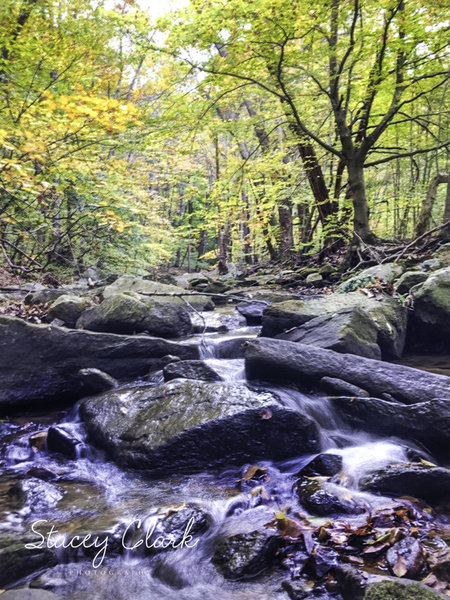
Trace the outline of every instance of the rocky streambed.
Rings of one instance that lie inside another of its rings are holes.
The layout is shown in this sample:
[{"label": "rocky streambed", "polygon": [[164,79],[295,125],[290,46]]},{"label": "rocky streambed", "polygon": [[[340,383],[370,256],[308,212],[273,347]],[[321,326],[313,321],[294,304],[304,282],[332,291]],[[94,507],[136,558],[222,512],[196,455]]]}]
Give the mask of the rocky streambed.
[{"label": "rocky streambed", "polygon": [[[49,325],[32,325],[11,317],[0,317],[0,409],[3,416],[0,425],[0,587],[7,589],[5,599],[158,598],[295,599],[308,597],[329,600],[436,598],[449,596],[450,557],[449,502],[450,379],[444,375],[378,360],[382,354],[398,359],[406,337],[406,316],[389,298],[387,311],[380,310],[383,303],[352,301],[356,291],[343,296],[336,314],[320,306],[321,299],[287,306],[247,303],[238,315],[233,309],[203,313],[208,306],[198,304],[188,326],[182,311],[182,337],[173,341],[123,328],[124,313],[112,313],[110,304],[90,316],[94,331]],[[142,317],[142,307],[124,302],[135,323]],[[276,337],[258,337],[263,312],[263,333]]]}]

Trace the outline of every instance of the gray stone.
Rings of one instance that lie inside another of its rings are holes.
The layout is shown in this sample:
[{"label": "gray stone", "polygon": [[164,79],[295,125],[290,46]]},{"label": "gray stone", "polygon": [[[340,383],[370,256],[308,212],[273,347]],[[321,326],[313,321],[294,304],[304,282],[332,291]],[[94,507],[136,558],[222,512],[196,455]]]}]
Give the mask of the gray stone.
[{"label": "gray stone", "polygon": [[411,290],[414,300],[413,322],[420,339],[431,344],[434,341],[442,341],[447,342],[450,335],[450,267],[439,270],[430,275],[424,283],[415,287]]},{"label": "gray stone", "polygon": [[58,487],[50,483],[34,477],[32,477],[18,482],[9,488],[8,493],[8,497],[14,506],[18,508],[25,509],[25,512],[32,513],[39,513],[46,512],[53,507],[62,499],[64,495]]},{"label": "gray stone", "polygon": [[293,382],[310,386],[317,386],[322,377],[336,377],[368,391],[372,396],[377,397],[384,393],[390,394],[393,398],[406,404],[411,404],[431,400],[435,398],[450,399],[450,378],[443,375],[439,375],[400,365],[364,358],[349,354],[340,354],[333,351],[286,341],[261,338],[247,341],[244,351],[247,377],[251,380]]},{"label": "gray stone", "polygon": [[78,319],[83,312],[93,304],[89,298],[65,294],[58,297],[51,305],[47,314],[47,321],[50,322],[57,318],[69,327],[74,327]]},{"label": "gray stone", "polygon": [[323,278],[321,274],[319,273],[310,273],[306,278],[306,283],[311,284],[316,284],[321,283],[323,282]]},{"label": "gray stone", "polygon": [[255,301],[250,301],[248,302],[242,302],[237,304],[236,307],[237,311],[245,317],[248,325],[260,325],[262,321],[263,312],[267,305],[267,302]]},{"label": "gray stone", "polygon": [[394,282],[395,287],[399,294],[407,294],[411,288],[419,284],[424,282],[428,278],[428,274],[420,271],[406,271],[399,279]]},{"label": "gray stone", "polygon": [[338,412],[340,417],[354,428],[385,436],[397,436],[422,443],[433,453],[442,456],[450,454],[450,404],[448,399],[436,399],[407,406],[374,398],[342,397],[334,397],[329,399],[332,405]]},{"label": "gray stone", "polygon": [[86,395],[89,394],[99,393],[111,389],[113,389],[118,386],[117,380],[101,370],[93,368],[87,368],[85,369],[80,369],[78,374],[85,389]]},{"label": "gray stone", "polygon": [[336,514],[350,514],[355,512],[355,507],[352,503],[341,499],[327,487],[327,485],[315,480],[302,476],[298,481],[296,485],[296,491],[303,507],[314,515],[325,516]]},{"label": "gray stone", "polygon": [[282,334],[278,334],[276,338],[330,349],[338,352],[355,354],[369,358],[381,359],[381,350],[377,343],[378,332],[375,322],[360,307],[353,307],[348,309],[344,309],[336,313],[314,318],[301,326]]},{"label": "gray stone", "polygon": [[[318,317],[332,316],[345,309],[360,309],[373,324],[377,332],[376,342],[380,348],[384,358],[393,358],[401,356],[404,348],[406,333],[407,310],[397,299],[387,296],[381,301],[371,298],[360,292],[353,292],[346,294],[333,294],[316,298],[307,298],[303,300],[292,300],[271,305],[264,310],[261,336],[273,337],[282,332],[302,325]],[[360,325],[357,337],[362,335]]]},{"label": "gray stone", "polygon": [[141,301],[128,294],[118,294],[106,298],[101,304],[84,312],[77,321],[77,328],[105,332],[123,334],[132,334],[145,332],[160,337],[168,338],[179,337],[189,334],[192,328],[190,317],[188,312],[184,307],[168,303],[164,304],[146,301]]},{"label": "gray stone", "polygon": [[439,269],[443,266],[441,262],[438,258],[431,258],[420,263],[419,267],[421,270],[426,272],[435,271]]},{"label": "gray stone", "polygon": [[63,295],[67,295],[67,290],[61,289],[41,289],[36,291],[33,291],[26,295],[24,301],[25,304],[45,304],[53,302]]},{"label": "gray stone", "polygon": [[361,397],[359,398],[369,397],[370,395],[367,391],[339,378],[323,377],[320,381],[320,388],[329,393],[333,395],[353,397]]},{"label": "gray stone", "polygon": [[420,463],[396,463],[380,469],[370,472],[360,479],[359,486],[361,490],[373,492],[391,496],[411,496],[423,499],[429,502],[438,502],[448,500],[450,496],[450,470],[442,467],[430,467]]},{"label": "gray stone", "polygon": [[[177,294],[186,293],[186,290],[180,287],[144,279],[145,278],[129,275],[124,275],[105,288],[103,294],[105,299],[115,295],[132,291],[139,294],[143,300],[150,300],[181,305],[185,307],[186,305],[181,298],[171,294]],[[183,297],[197,310],[210,310],[214,309],[214,304],[211,299],[205,296],[197,295],[187,295]],[[164,294],[162,295],[154,295],[156,294]]]},{"label": "gray stone", "polygon": [[163,371],[165,382],[179,378],[206,381],[213,382],[222,381],[221,376],[205,362],[198,360],[200,361],[179,361],[171,363],[164,367]]},{"label": "gray stone", "polygon": [[56,600],[62,597],[46,590],[26,588],[17,588],[19,589],[10,590],[6,591],[3,595],[3,600]]},{"label": "gray stone", "polygon": [[198,349],[194,346],[178,344],[157,338],[145,336],[126,336],[64,329],[47,325],[35,325],[16,318],[0,316],[0,412],[11,411],[24,405],[47,401],[59,402],[82,396],[85,391],[79,376],[80,369],[89,368],[98,368],[119,379],[143,376],[153,369],[160,367],[160,359],[164,356],[170,354],[179,356],[184,359],[198,359]]},{"label": "gray stone", "polygon": [[403,273],[403,267],[396,263],[386,263],[384,264],[377,265],[364,270],[357,275],[352,277],[341,284],[337,289],[337,293],[342,294],[355,291],[358,287],[364,287],[369,283],[374,283],[378,279],[391,283]]},{"label": "gray stone", "polygon": [[274,535],[264,531],[255,531],[248,533],[242,533],[227,538],[218,545],[212,560],[226,578],[233,579],[240,579],[253,577],[261,573],[274,565],[276,558],[276,554],[282,543],[282,538],[278,535]]},{"label": "gray stone", "polygon": [[423,549],[418,540],[411,537],[407,537],[394,544],[387,552],[386,557],[387,563],[393,575],[400,577],[406,577],[410,579],[418,579],[424,570],[425,564]]},{"label": "gray stone", "polygon": [[[36,545],[43,540],[40,536],[32,534],[20,534],[16,533],[10,534],[0,533],[0,563],[2,568],[0,570],[0,586],[4,586],[14,582],[38,570],[51,567],[57,563],[57,559],[54,551],[49,549],[44,546],[41,548],[26,548],[26,545]],[[8,592],[3,595],[6,596]]]},{"label": "gray stone", "polygon": [[117,390],[83,400],[80,404],[80,414],[87,424],[87,429],[92,442],[106,448],[114,459],[122,464],[146,470],[150,476],[159,476],[174,472],[195,472],[211,467],[242,463],[264,458],[276,460],[319,450],[319,434],[316,424],[308,417],[282,406],[274,394],[253,391],[242,384],[209,383],[178,379],[162,385]]}]

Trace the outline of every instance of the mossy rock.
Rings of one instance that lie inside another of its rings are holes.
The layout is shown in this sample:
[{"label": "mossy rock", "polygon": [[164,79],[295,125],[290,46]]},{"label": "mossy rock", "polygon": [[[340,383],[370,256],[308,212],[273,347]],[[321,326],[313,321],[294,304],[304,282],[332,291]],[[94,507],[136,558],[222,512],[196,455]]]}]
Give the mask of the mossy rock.
[{"label": "mossy rock", "polygon": [[447,597],[430,589],[425,586],[418,583],[394,581],[385,581],[370,585],[367,589],[363,600],[435,600],[438,598],[445,598]]},{"label": "mossy rock", "polygon": [[377,265],[366,269],[357,275],[352,277],[341,284],[337,289],[337,293],[342,294],[355,291],[360,287],[364,287],[370,283],[374,283],[377,278],[390,283],[392,282],[402,274],[404,270],[402,266],[396,263],[387,263],[385,264]]}]

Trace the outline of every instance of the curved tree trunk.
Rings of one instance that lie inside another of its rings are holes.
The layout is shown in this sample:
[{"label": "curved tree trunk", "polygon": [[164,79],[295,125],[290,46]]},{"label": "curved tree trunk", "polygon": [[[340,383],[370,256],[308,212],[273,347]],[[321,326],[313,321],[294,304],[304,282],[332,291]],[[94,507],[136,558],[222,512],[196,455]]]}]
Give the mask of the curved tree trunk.
[{"label": "curved tree trunk", "polygon": [[[415,237],[419,237],[429,230],[432,211],[435,201],[438,186],[443,183],[447,183],[449,180],[449,176],[438,172],[432,179],[430,183],[425,197],[423,201],[421,209],[415,229]],[[444,217],[444,222],[450,218],[445,219],[445,214]],[[450,205],[447,210],[450,212]],[[446,203],[446,211],[447,209],[447,201]]]}]

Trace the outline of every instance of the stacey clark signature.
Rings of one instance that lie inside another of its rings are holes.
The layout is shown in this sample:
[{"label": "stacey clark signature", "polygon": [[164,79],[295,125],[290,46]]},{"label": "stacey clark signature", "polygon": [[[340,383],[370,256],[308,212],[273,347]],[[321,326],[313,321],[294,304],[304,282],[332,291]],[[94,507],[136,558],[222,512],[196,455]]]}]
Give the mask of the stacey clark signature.
[{"label": "stacey clark signature", "polygon": [[[52,525],[45,532],[44,528],[50,522],[44,518],[31,523],[31,531],[40,537],[39,541],[25,544],[25,549],[39,549],[43,548],[56,549],[65,549],[70,548],[99,549],[92,559],[92,565],[95,570],[102,565],[108,551],[109,535],[94,535],[89,533],[82,536],[76,535],[69,538],[62,534]],[[173,535],[164,536],[160,535],[152,539],[157,522],[155,522],[145,531],[145,535],[132,544],[128,539],[130,533],[143,528],[143,522],[139,519],[133,521],[127,525],[121,538],[122,547],[126,550],[132,551],[144,545],[149,549],[163,549],[170,548],[177,549],[185,547],[192,548],[196,546],[199,540],[194,540],[190,533],[195,519],[192,517],[187,524],[181,539],[175,539]]]}]

